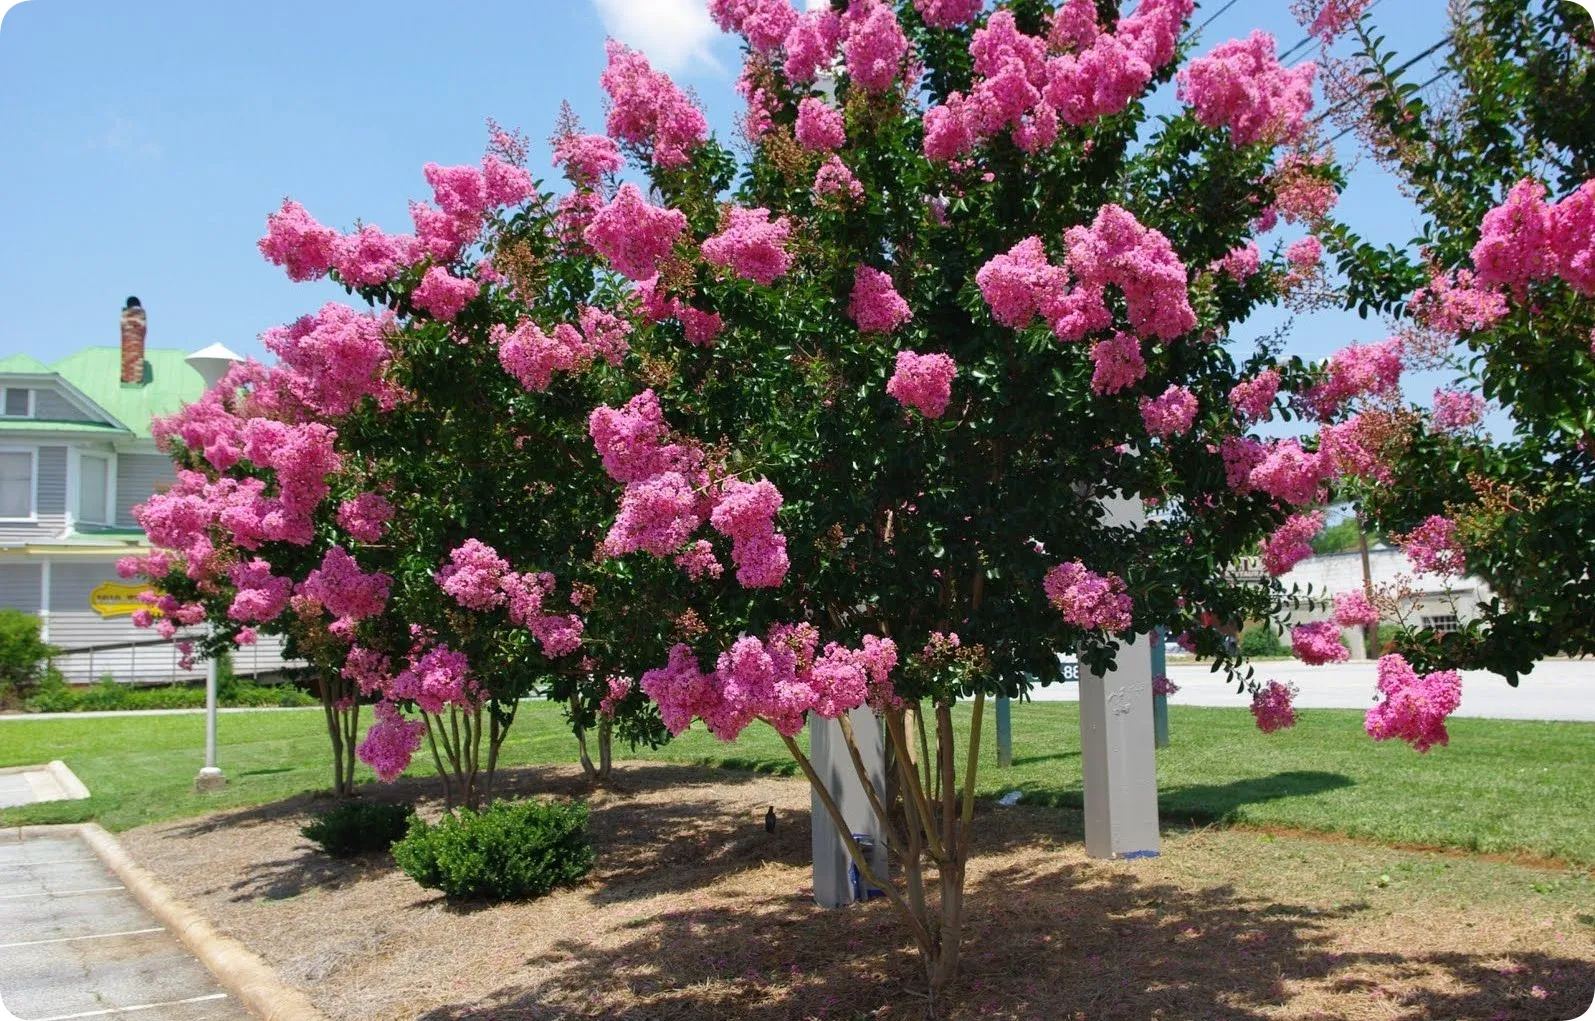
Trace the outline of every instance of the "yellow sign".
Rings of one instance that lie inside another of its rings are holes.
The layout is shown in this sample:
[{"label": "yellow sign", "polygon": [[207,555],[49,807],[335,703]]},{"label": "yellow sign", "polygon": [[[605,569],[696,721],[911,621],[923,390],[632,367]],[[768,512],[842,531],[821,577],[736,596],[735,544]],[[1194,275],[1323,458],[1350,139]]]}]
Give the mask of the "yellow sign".
[{"label": "yellow sign", "polygon": [[105,582],[93,589],[89,595],[90,607],[101,616],[107,618],[121,616],[128,616],[141,609],[147,609],[157,616],[161,615],[155,608],[141,601],[138,597],[140,593],[151,590],[151,586],[144,584],[117,582]]}]

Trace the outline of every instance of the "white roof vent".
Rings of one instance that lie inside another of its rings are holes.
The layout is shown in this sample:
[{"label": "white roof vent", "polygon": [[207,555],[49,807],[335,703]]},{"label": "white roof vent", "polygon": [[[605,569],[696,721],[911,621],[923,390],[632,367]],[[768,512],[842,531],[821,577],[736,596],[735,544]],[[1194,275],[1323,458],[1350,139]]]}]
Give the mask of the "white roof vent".
[{"label": "white roof vent", "polygon": [[201,374],[205,382],[207,390],[215,386],[233,365],[244,360],[241,356],[219,343],[214,343],[188,356],[185,361]]}]

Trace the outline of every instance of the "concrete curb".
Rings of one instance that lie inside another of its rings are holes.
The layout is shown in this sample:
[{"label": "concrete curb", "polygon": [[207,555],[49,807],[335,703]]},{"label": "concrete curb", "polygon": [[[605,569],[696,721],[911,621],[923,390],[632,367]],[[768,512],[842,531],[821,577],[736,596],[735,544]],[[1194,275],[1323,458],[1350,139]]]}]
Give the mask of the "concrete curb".
[{"label": "concrete curb", "polygon": [[258,955],[236,940],[222,934],[189,905],[177,899],[167,887],[135,861],[113,836],[95,823],[86,823],[76,827],[84,840],[121,881],[140,904],[173,933],[244,1006],[265,1021],[327,1021],[302,992],[284,983]]},{"label": "concrete curb", "polygon": [[46,767],[66,794],[68,800],[88,799],[92,794],[70,768],[61,760],[57,759],[48,763]]}]

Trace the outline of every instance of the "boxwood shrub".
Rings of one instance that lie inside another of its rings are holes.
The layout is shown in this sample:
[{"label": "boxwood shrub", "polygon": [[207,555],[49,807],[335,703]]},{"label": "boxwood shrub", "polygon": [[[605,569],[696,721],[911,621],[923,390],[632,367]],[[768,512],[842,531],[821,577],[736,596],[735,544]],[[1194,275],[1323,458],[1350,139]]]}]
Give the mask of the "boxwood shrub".
[{"label": "boxwood shrub", "polygon": [[557,887],[576,883],[590,871],[596,857],[587,835],[588,808],[585,803],[531,800],[515,802],[498,802],[480,811],[463,810],[445,816],[434,825],[417,817],[410,822],[407,836],[393,847],[394,858],[402,870],[423,887],[440,890],[450,899],[498,901],[534,899]]},{"label": "boxwood shrub", "polygon": [[326,853],[335,857],[350,857],[369,852],[388,851],[395,842],[405,837],[414,814],[412,805],[359,801],[343,801],[323,813],[300,830],[303,836],[320,846]]}]

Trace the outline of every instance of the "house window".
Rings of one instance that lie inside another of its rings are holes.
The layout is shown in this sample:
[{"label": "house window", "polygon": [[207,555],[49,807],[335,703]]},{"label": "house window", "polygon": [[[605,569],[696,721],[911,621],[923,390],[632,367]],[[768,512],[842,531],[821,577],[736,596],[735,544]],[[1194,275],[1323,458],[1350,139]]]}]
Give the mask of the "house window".
[{"label": "house window", "polygon": [[32,401],[31,390],[24,388],[5,388],[3,412],[4,417],[25,418],[32,416]]},{"label": "house window", "polygon": [[106,524],[109,486],[109,463],[106,457],[84,453],[79,459],[80,467],[79,500],[79,519],[87,523]]},{"label": "house window", "polygon": [[30,451],[0,451],[0,518],[31,518],[34,513],[34,453]]},{"label": "house window", "polygon": [[1424,628],[1435,632],[1446,633],[1453,633],[1461,630],[1458,616],[1453,613],[1421,617]]}]

